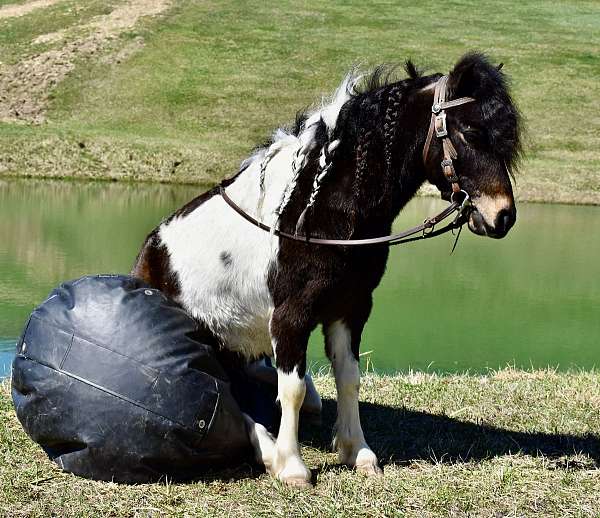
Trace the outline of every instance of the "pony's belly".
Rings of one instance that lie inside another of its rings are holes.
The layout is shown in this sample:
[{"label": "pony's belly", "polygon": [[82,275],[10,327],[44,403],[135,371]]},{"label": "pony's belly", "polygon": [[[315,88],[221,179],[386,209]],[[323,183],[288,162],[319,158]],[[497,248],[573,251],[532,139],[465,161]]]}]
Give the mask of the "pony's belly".
[{"label": "pony's belly", "polygon": [[254,311],[250,310],[247,304],[240,306],[240,299],[233,298],[229,301],[221,300],[209,308],[205,307],[187,307],[188,311],[197,319],[203,322],[217,337],[224,348],[240,354],[250,360],[266,355],[273,355],[269,330],[269,323],[273,308],[262,301],[256,299],[253,305]]},{"label": "pony's belly", "polygon": [[160,238],[168,250],[171,269],[176,276],[180,287],[178,302],[195,318],[203,322],[219,339],[224,347],[250,358],[255,358],[272,352],[269,334],[269,322],[274,307],[267,283],[269,267],[276,259],[278,240],[266,232],[251,225],[228,207],[220,196],[214,196],[188,215],[174,219],[161,227]]},{"label": "pony's belly", "polygon": [[220,338],[224,347],[231,351],[238,353],[250,360],[256,359],[262,356],[273,356],[273,351],[270,336],[268,329],[269,319],[258,317],[244,326],[232,326],[224,330]]}]

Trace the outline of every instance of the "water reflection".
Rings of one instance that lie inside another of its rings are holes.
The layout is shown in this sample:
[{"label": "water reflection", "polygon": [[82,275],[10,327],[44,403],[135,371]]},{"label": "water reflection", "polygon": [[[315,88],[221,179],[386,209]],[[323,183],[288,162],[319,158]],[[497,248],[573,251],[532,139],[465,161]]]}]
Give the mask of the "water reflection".
[{"label": "water reflection", "polygon": [[[520,205],[517,225],[506,239],[499,241],[476,237],[465,231],[454,255],[449,256],[453,236],[394,248],[381,286],[376,290],[374,311],[365,331],[363,350],[374,350],[370,357],[375,368],[384,371],[411,368],[444,370],[481,370],[514,362],[521,366],[591,366],[599,364],[600,308],[600,238],[589,229],[590,221],[600,218],[600,208],[551,205]],[[145,235],[164,217],[202,190],[198,187],[143,184],[25,181],[0,180],[0,336],[11,340],[18,335],[29,312],[59,282],[89,273],[128,272]],[[397,229],[409,227],[438,211],[444,202],[430,198],[414,200],[395,224]],[[310,351],[313,361],[323,362],[321,333],[313,334]],[[0,350],[6,347],[6,339],[0,345]]]},{"label": "water reflection", "polygon": [[[433,367],[441,370],[494,368],[513,362],[520,366],[558,366],[564,368],[574,365],[590,367],[600,363],[599,337],[600,333],[600,263],[596,260],[600,253],[600,236],[589,233],[588,222],[600,217],[600,207],[520,204],[517,227],[502,241],[481,238],[464,231],[456,253],[450,257],[451,238],[441,239],[393,250],[385,279],[375,296],[375,304],[387,307],[389,311],[376,310],[365,332],[365,346],[374,350],[374,364],[412,366],[425,369],[431,361]],[[439,207],[434,200],[420,200],[407,209],[399,226],[418,220],[421,213],[431,214]]]},{"label": "water reflection", "polygon": [[128,272],[146,234],[164,217],[199,191],[199,187],[143,184],[24,181],[7,180],[0,182],[0,336],[16,336],[31,308],[45,297],[50,289],[62,281],[90,273],[115,272]]}]

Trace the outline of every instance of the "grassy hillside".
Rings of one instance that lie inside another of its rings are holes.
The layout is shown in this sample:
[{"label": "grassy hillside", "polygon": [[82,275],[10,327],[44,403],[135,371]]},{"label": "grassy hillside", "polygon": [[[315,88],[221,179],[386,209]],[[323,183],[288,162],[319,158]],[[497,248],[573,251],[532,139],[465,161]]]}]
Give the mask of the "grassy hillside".
[{"label": "grassy hillside", "polygon": [[0,8],[0,175],[118,178],[183,182],[212,182],[233,172],[242,158],[277,125],[293,118],[295,111],[333,90],[347,69],[357,62],[367,66],[382,62],[401,62],[408,57],[432,71],[447,71],[466,50],[481,49],[504,64],[527,125],[527,157],[516,185],[520,199],[590,203],[600,203],[600,120],[594,107],[600,95],[600,8],[597,2],[480,1],[464,0],[445,2],[442,11],[438,2],[307,1],[300,3],[284,0],[277,2],[130,0],[93,1],[55,0],[22,16],[2,16],[3,1]]},{"label": "grassy hillside", "polygon": [[335,455],[328,451],[335,411],[333,378],[318,376],[315,382],[325,397],[323,427],[301,430],[304,457],[314,476],[315,486],[308,490],[288,489],[250,465],[185,484],[160,483],[130,486],[88,481],[60,472],[24,434],[12,410],[7,383],[0,389],[0,514],[4,516],[218,516],[311,516],[405,516],[428,517],[453,516],[555,516],[568,517],[599,516],[600,504],[600,415],[599,411],[600,375],[596,373],[539,371],[525,372],[507,369],[486,376],[409,374],[390,377],[364,376],[361,407],[366,436],[384,464],[384,477],[371,479],[337,465]]}]

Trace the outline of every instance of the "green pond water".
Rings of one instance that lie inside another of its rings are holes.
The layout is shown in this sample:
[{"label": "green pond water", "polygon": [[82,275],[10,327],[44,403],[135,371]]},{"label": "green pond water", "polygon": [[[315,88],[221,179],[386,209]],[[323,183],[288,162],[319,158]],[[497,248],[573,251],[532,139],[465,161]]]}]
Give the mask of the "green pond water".
[{"label": "green pond water", "polygon": [[[452,235],[393,248],[384,279],[376,291],[374,309],[365,330],[363,342],[363,366],[383,372],[413,369],[448,372],[468,370],[478,372],[511,364],[521,367],[591,368],[600,364],[600,237],[595,222],[600,221],[600,207],[519,204],[517,225],[506,238],[499,241],[478,237],[465,230],[455,253],[451,256]],[[147,233],[164,217],[200,192],[199,187],[179,186],[1,180],[0,185],[0,377],[9,371],[15,342],[31,310],[61,281],[95,273],[128,272]],[[396,223],[396,229],[412,226],[442,208],[444,201],[422,197],[411,202]],[[317,330],[311,338],[310,359],[314,369],[325,364],[321,333]]]}]

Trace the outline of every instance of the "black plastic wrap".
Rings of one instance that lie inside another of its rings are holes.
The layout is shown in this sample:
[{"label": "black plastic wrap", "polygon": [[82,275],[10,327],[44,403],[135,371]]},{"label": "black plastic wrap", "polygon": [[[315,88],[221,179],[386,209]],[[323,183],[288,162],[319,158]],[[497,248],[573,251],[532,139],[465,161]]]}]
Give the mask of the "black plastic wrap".
[{"label": "black plastic wrap", "polygon": [[227,376],[215,358],[212,348],[195,340],[196,322],[159,291],[132,277],[98,274],[62,284],[32,313],[17,348],[12,377],[12,395],[17,415],[25,430],[63,470],[89,478],[122,482],[148,482],[167,476],[178,479],[192,478],[210,469],[242,462],[251,452],[241,410],[231,395]]}]

